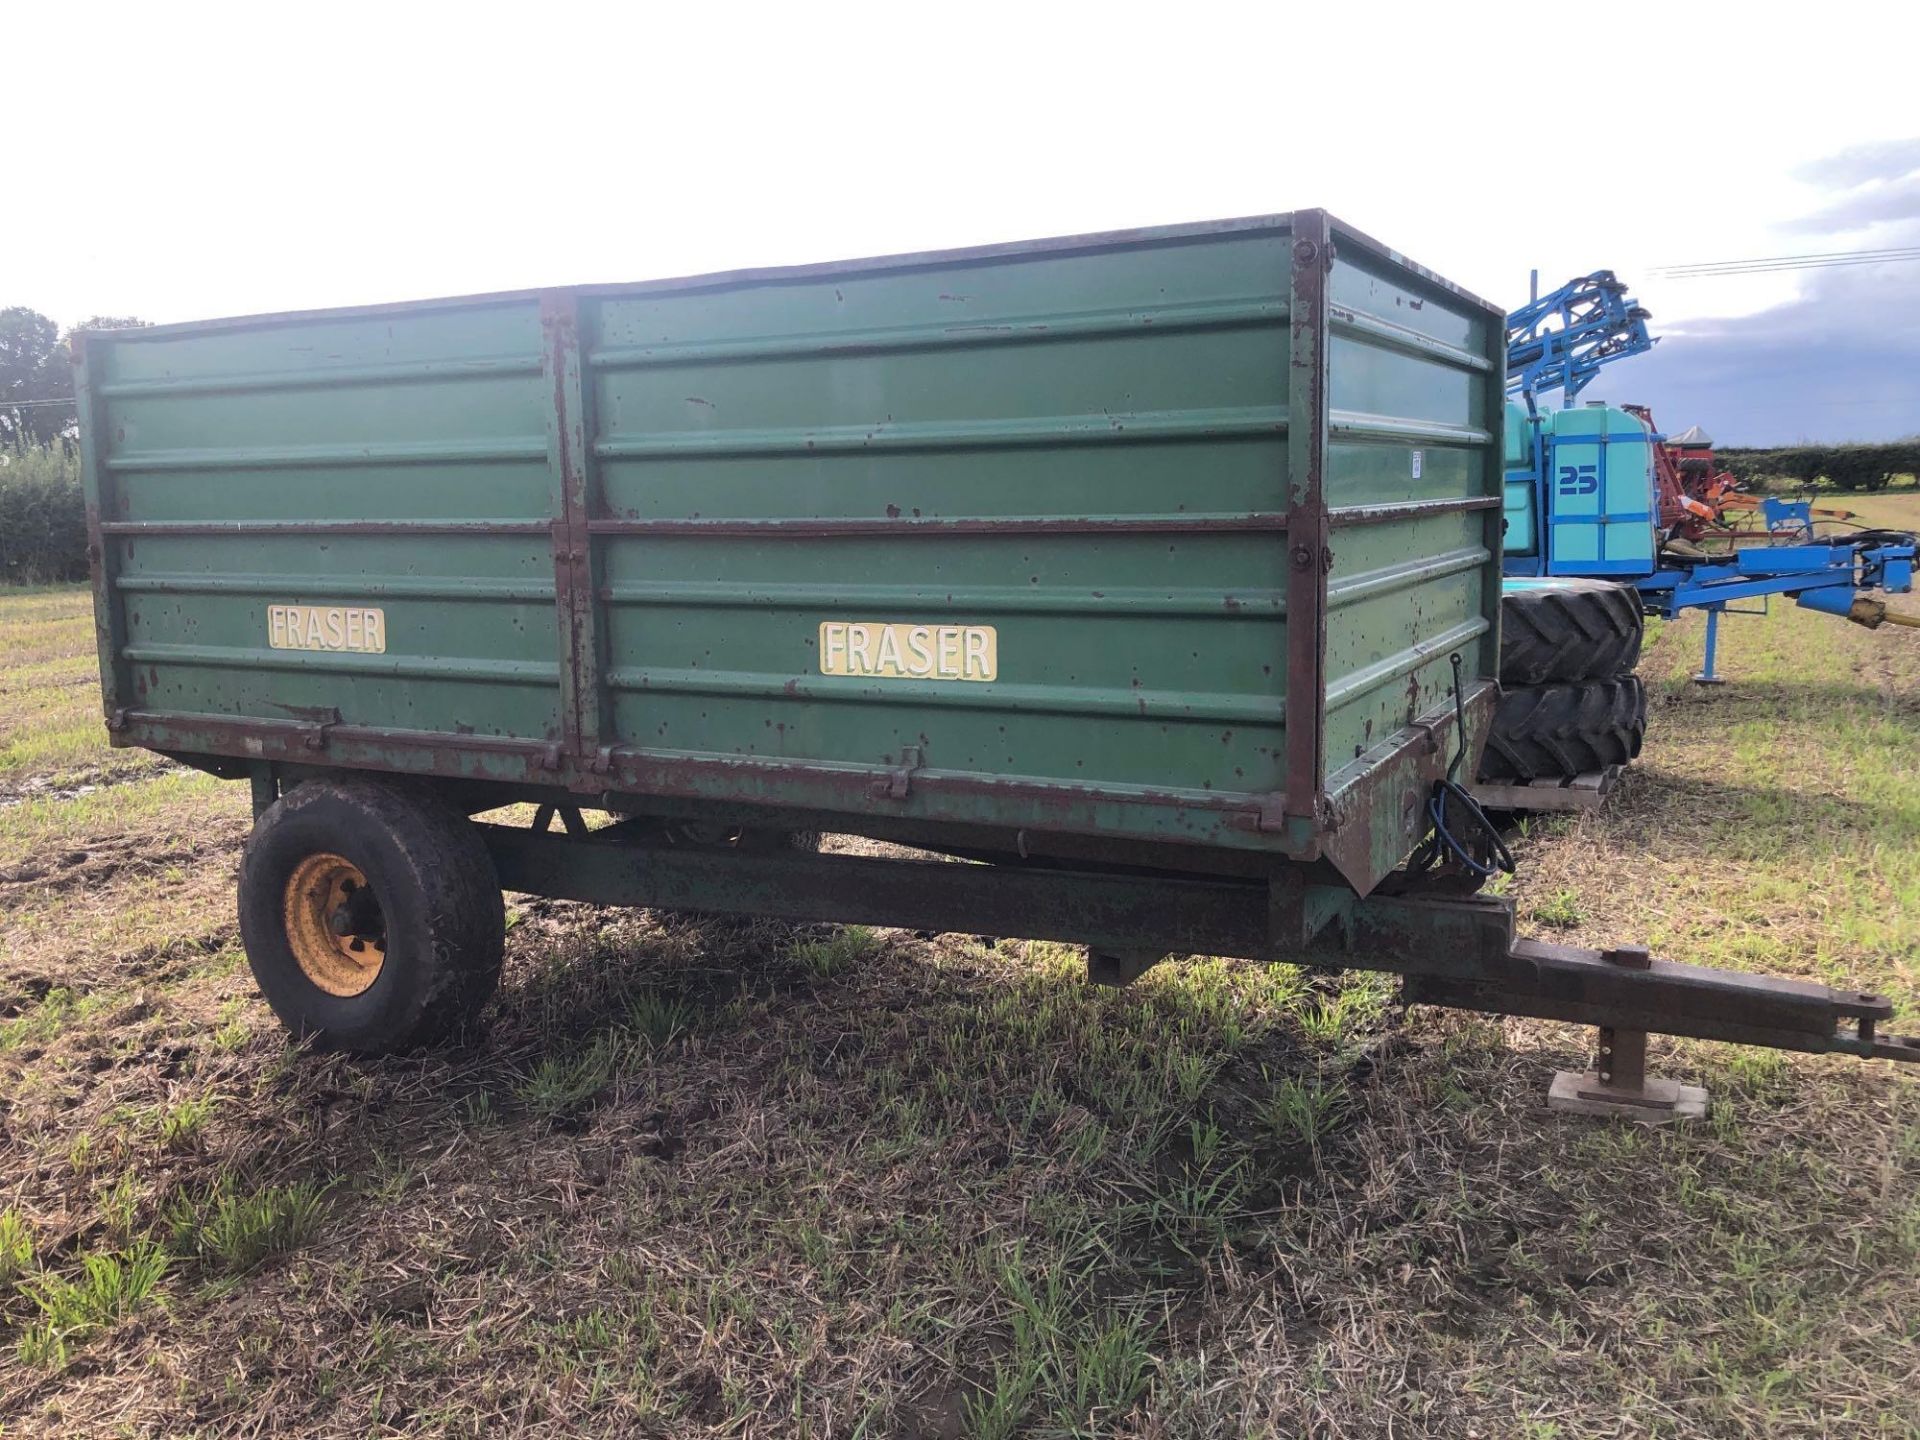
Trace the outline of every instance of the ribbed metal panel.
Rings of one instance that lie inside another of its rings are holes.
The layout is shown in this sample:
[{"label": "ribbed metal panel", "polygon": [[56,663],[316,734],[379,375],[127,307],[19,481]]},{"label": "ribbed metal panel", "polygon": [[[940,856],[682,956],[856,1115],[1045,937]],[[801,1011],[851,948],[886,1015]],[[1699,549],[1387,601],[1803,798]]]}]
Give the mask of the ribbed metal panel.
[{"label": "ribbed metal panel", "polygon": [[[81,356],[82,403],[102,594],[103,680],[122,739],[205,753],[384,766],[680,799],[943,822],[1088,830],[1116,838],[1330,855],[1364,889],[1404,850],[1397,806],[1435,770],[1424,738],[1447,707],[1448,655],[1464,650],[1470,680],[1493,675],[1500,316],[1314,211],[1301,215],[827,266],[185,326],[94,337]],[[959,680],[828,672],[823,624],[992,635],[995,670]],[[286,605],[378,608],[379,653],[281,649],[267,616]]]}]

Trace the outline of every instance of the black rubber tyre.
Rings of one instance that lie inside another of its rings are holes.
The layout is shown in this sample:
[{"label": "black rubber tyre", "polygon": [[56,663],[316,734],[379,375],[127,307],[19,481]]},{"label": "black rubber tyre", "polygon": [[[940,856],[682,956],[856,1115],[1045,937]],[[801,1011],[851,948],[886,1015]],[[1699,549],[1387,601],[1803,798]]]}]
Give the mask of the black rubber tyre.
[{"label": "black rubber tyre", "polygon": [[1640,753],[1646,725],[1646,692],[1637,677],[1625,676],[1610,680],[1578,684],[1529,687],[1505,692],[1498,703],[1478,772],[1481,780],[1531,780],[1585,774],[1630,761]]},{"label": "black rubber tyre", "polygon": [[260,817],[246,846],[239,881],[239,921],[248,960],[262,994],[288,1029],[325,1047],[373,1055],[408,1050],[443,1039],[477,1014],[498,985],[505,939],[504,903],[494,866],[478,830],[463,814],[426,789],[357,779],[321,779],[295,786]]},{"label": "black rubber tyre", "polygon": [[1644,622],[1638,594],[1632,588],[1598,580],[1581,579],[1504,592],[1502,602],[1500,680],[1503,686],[1516,687],[1609,678],[1633,671],[1640,655]]}]

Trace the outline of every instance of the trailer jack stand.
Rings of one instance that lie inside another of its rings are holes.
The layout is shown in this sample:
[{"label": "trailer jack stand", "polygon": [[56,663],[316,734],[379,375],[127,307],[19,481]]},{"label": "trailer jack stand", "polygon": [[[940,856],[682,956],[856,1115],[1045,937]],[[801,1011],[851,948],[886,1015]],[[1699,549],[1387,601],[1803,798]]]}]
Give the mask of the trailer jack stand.
[{"label": "trailer jack stand", "polygon": [[1724,679],[1717,672],[1718,628],[1724,605],[1706,606],[1706,624],[1703,668],[1692,677],[1696,684],[1710,686],[1724,684]]},{"label": "trailer jack stand", "polygon": [[1704,1088],[1645,1075],[1646,1031],[1599,1027],[1596,1064],[1585,1072],[1561,1071],[1555,1075],[1548,1094],[1548,1108],[1568,1113],[1620,1117],[1651,1124],[1705,1117],[1708,1097]]}]

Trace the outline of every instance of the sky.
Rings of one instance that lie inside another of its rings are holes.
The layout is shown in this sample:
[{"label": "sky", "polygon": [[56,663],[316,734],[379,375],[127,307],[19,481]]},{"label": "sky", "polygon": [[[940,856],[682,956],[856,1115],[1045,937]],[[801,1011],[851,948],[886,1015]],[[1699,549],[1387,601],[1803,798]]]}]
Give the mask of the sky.
[{"label": "sky", "polygon": [[0,229],[0,305],[28,304],[67,325],[100,313],[164,321],[835,259],[1321,206],[1491,301],[1519,304],[1536,266],[1546,287],[1601,267],[1617,271],[1654,315],[1655,352],[1611,367],[1581,398],[1650,403],[1664,430],[1700,423],[1722,444],[1884,438],[1920,432],[1920,263],[1730,278],[1662,279],[1656,266],[1920,243],[1920,117],[1911,100],[1920,5],[1827,0],[1815,25],[1755,4],[1457,5],[996,4],[523,4],[119,5],[71,1],[14,10],[0,27],[12,56],[5,101],[13,140],[40,154],[8,167],[16,215]]}]

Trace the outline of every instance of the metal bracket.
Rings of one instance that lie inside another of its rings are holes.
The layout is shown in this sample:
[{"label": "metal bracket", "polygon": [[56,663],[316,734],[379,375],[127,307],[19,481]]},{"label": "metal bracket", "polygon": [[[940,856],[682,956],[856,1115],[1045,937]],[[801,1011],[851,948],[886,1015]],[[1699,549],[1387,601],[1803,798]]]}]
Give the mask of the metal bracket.
[{"label": "metal bracket", "polygon": [[1088,982],[1104,987],[1119,988],[1128,985],[1166,958],[1161,952],[1148,950],[1104,951],[1090,948],[1087,957]]},{"label": "metal bracket", "polygon": [[303,733],[302,742],[306,749],[315,751],[324,750],[329,742],[329,732],[331,728],[342,723],[342,716],[338,707],[293,705],[276,702],[277,707],[300,719],[310,722],[312,728]]},{"label": "metal bracket", "polygon": [[905,746],[902,753],[902,764],[885,777],[875,781],[871,791],[877,796],[894,800],[905,800],[910,794],[912,772],[922,767],[924,760],[922,748],[918,746]]},{"label": "metal bracket", "polygon": [[1285,831],[1288,825],[1286,806],[1287,794],[1283,789],[1265,793],[1261,798],[1259,807],[1254,817],[1254,829],[1260,833],[1277,833]]},{"label": "metal bracket", "polygon": [[533,833],[546,834],[550,831],[552,821],[557,811],[562,820],[566,833],[574,839],[584,839],[591,833],[579,808],[572,806],[559,806],[549,803],[543,803],[538,806],[530,828]]}]

